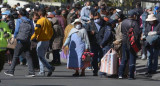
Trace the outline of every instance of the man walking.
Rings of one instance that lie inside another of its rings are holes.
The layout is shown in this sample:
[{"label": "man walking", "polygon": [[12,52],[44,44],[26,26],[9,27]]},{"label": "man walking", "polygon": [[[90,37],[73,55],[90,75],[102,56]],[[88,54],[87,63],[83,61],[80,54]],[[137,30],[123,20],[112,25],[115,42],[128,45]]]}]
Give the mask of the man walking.
[{"label": "man walking", "polygon": [[[41,72],[40,70],[39,75],[43,75],[44,74],[44,70],[43,65],[45,65],[49,71],[47,77],[48,75],[48,77],[52,75],[52,73],[55,69],[55,67],[53,67],[47,62],[45,58],[45,54],[49,46],[49,41],[51,38],[53,34],[53,30],[51,22],[46,18],[45,19],[46,13],[47,12],[43,9],[41,9],[38,11],[38,16],[39,14],[40,18],[37,22],[36,24],[35,31],[31,38],[32,41],[38,41],[37,47],[37,51],[38,57],[39,58],[41,62],[39,62],[40,64],[40,68]],[[42,63],[44,64],[41,64]]]},{"label": "man walking", "polygon": [[16,25],[15,31],[14,34],[14,38],[18,39],[17,40],[17,44],[14,51],[15,51],[13,57],[12,63],[10,69],[8,71],[4,72],[5,74],[10,76],[14,76],[15,67],[17,62],[18,57],[22,54],[23,51],[25,54],[26,59],[28,64],[29,72],[27,76],[25,77],[34,77],[35,75],[33,68],[32,57],[31,59],[30,52],[30,40],[32,33],[34,30],[33,26],[33,22],[26,17],[26,10],[24,9],[20,9],[19,11],[20,19],[17,20]]}]

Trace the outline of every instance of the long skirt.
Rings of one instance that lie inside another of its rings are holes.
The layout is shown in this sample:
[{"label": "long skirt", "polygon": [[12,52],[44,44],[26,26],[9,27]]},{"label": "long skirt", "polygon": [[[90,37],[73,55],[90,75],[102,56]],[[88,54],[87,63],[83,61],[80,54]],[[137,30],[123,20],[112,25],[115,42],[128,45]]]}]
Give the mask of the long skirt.
[{"label": "long skirt", "polygon": [[73,33],[71,37],[71,39],[69,47],[69,57],[67,61],[67,67],[68,69],[72,69],[79,70],[87,67],[88,65],[84,62],[82,60],[82,55],[85,49],[85,45],[84,40],[83,42],[81,37],[76,34],[78,33]]}]

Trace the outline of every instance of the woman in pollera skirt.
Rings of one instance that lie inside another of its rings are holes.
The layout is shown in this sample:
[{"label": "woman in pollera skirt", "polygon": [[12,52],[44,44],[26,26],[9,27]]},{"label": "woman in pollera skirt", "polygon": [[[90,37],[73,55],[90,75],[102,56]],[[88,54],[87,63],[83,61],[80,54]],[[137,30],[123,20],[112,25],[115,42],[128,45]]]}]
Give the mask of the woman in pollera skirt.
[{"label": "woman in pollera skirt", "polygon": [[66,40],[62,48],[63,50],[65,47],[65,46],[69,45],[69,56],[67,60],[67,68],[69,69],[73,69],[75,70],[75,74],[74,72],[73,76],[79,76],[79,70],[83,70],[82,71],[80,75],[81,76],[85,76],[85,68],[89,66],[90,62],[87,62],[87,63],[83,61],[82,60],[82,56],[84,52],[89,50],[90,48],[89,40],[88,37],[87,32],[83,27],[82,29],[82,24],[80,20],[78,19],[76,19],[74,23],[74,27],[70,32],[67,39]]}]

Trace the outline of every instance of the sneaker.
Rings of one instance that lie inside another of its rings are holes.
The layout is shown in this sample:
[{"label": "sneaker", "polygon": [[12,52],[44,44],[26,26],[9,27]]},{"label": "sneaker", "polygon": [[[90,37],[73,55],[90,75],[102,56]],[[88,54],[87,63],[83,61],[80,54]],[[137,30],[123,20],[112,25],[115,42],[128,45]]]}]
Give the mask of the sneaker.
[{"label": "sneaker", "polygon": [[92,67],[87,67],[86,70],[93,70]]},{"label": "sneaker", "polygon": [[118,79],[123,79],[123,77],[121,76],[119,76]]},{"label": "sneaker", "polygon": [[7,71],[3,73],[6,75],[9,76],[14,76],[14,73],[9,71]]},{"label": "sneaker", "polygon": [[37,76],[45,76],[45,72],[40,72],[35,75]]},{"label": "sneaker", "polygon": [[53,71],[54,73],[55,67],[53,67],[51,71],[50,69],[47,75],[47,77],[50,77],[52,74]]},{"label": "sneaker", "polygon": [[23,64],[23,62],[20,62],[21,67]]},{"label": "sneaker", "polygon": [[142,54],[142,58],[140,59],[145,60],[146,58],[145,54]]},{"label": "sneaker", "polygon": [[27,74],[29,75],[25,75],[25,77],[35,77],[35,74]]}]

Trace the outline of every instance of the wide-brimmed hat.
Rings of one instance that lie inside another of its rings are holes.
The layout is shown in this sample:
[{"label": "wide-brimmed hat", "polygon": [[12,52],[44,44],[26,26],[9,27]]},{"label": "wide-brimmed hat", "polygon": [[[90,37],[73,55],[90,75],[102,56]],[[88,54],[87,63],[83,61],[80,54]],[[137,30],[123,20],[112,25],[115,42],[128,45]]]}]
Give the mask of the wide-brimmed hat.
[{"label": "wide-brimmed hat", "polygon": [[80,23],[81,23],[81,20],[79,19],[75,19],[75,21],[71,24]]},{"label": "wide-brimmed hat", "polygon": [[149,17],[145,20],[148,21],[153,21],[157,20],[157,19],[154,14],[151,14],[147,16]]}]

